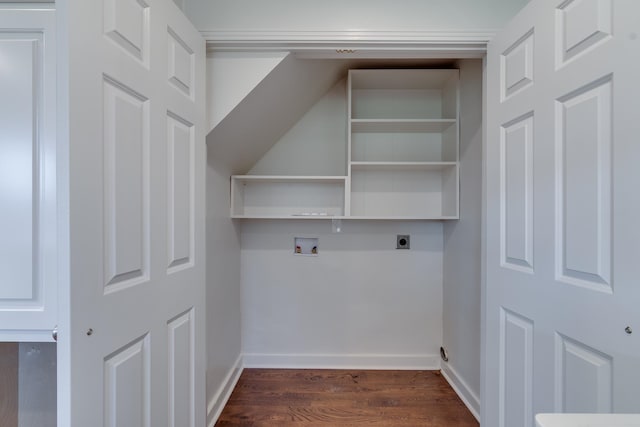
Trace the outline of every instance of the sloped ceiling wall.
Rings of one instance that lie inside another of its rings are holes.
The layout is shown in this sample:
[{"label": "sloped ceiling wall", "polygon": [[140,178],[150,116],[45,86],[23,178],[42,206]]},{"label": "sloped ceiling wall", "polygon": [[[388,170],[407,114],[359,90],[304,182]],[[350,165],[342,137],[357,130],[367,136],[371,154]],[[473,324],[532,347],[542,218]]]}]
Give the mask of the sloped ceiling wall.
[{"label": "sloped ceiling wall", "polygon": [[286,52],[214,52],[207,54],[207,115],[208,131],[214,128],[241,101],[290,53]]},{"label": "sloped ceiling wall", "polygon": [[233,174],[242,174],[247,172],[302,116],[314,103],[344,75],[347,65],[343,60],[301,60],[290,54],[276,66],[273,71],[258,84],[207,136],[208,147],[219,162],[229,166]]}]

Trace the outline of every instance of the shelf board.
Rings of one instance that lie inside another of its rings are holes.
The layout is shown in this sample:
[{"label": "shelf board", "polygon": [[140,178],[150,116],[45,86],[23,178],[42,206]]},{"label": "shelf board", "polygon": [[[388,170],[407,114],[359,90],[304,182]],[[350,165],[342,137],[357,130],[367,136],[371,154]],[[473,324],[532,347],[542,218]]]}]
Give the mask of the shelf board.
[{"label": "shelf board", "polygon": [[460,218],[457,216],[352,216],[343,218],[341,219],[362,220],[383,220],[406,221],[411,221],[434,220],[457,220]]},{"label": "shelf board", "polygon": [[457,119],[351,119],[351,128],[352,132],[390,132],[435,133],[439,133],[444,131],[457,123]]},{"label": "shelf board", "polygon": [[276,219],[315,220],[323,220],[340,219],[344,219],[344,216],[320,215],[241,215],[235,214],[230,216],[233,219]]},{"label": "shelf board", "polygon": [[351,82],[351,88],[354,90],[364,90],[371,89],[375,90],[386,89],[409,89],[418,90],[441,89],[451,77],[456,77],[460,74],[458,69],[359,69],[355,70],[350,70]]},{"label": "shelf board", "polygon": [[407,221],[430,220],[456,220],[460,218],[457,216],[339,216],[323,215],[321,216],[291,215],[231,215],[231,219],[249,219],[272,220],[330,220],[334,219],[345,220],[386,220]]},{"label": "shelf board", "polygon": [[383,162],[361,161],[354,162],[351,162],[351,170],[382,170],[386,171],[409,170],[441,170],[458,166],[458,162]]},{"label": "shelf board", "polygon": [[346,176],[300,176],[278,175],[231,175],[232,180],[242,182],[255,182],[288,183],[344,183],[346,179]]}]

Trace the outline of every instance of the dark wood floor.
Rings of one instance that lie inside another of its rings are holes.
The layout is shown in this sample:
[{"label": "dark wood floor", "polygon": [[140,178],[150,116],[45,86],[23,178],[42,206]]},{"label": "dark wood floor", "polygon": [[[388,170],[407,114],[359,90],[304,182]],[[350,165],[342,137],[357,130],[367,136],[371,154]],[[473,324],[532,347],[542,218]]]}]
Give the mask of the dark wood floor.
[{"label": "dark wood floor", "polygon": [[357,370],[290,370],[245,369],[218,421],[215,426],[332,426],[419,427],[478,427],[478,423],[438,371],[381,371]]},{"label": "dark wood floor", "polygon": [[0,427],[18,427],[18,343],[1,342],[0,345]]}]

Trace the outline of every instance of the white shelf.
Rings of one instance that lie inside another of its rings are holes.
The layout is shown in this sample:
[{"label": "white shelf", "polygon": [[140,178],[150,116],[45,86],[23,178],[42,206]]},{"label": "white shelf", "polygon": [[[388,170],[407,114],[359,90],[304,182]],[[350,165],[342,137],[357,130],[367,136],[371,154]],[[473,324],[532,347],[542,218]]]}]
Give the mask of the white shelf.
[{"label": "white shelf", "polygon": [[390,132],[395,133],[400,132],[423,133],[440,133],[457,124],[457,119],[351,119],[351,132]]},{"label": "white shelf", "polygon": [[364,221],[369,220],[373,220],[378,221],[382,220],[397,221],[412,221],[435,220],[456,220],[460,218],[457,216],[444,216],[440,215],[426,216],[391,216],[387,215],[383,216],[360,216],[352,215],[342,219],[360,220]]},{"label": "white shelf", "polygon": [[288,183],[311,183],[315,182],[336,183],[342,183],[346,180],[346,176],[301,176],[279,175],[232,175],[231,177],[232,181],[241,182],[255,182]]},{"label": "white shelf", "polygon": [[351,77],[351,90],[371,89],[382,90],[441,90],[451,79],[452,75],[457,75],[459,70],[453,69],[432,69],[428,70],[422,69],[361,69],[350,71]]},{"label": "white shelf", "polygon": [[270,219],[274,220],[285,219],[308,220],[317,220],[340,219],[344,219],[344,216],[336,215],[307,215],[297,215],[293,214],[287,215],[284,214],[280,215],[268,215],[252,214],[248,215],[232,214],[230,218],[237,219],[262,219],[266,220]]},{"label": "white shelf", "polygon": [[350,183],[349,212],[352,218],[371,219],[457,219],[459,214],[458,121],[458,70],[392,70],[351,70],[349,78],[349,171]]},{"label": "white shelf", "polygon": [[232,215],[231,219],[239,219],[274,220],[314,220],[318,221],[331,220],[356,220],[363,221],[372,220],[379,221],[383,220],[394,221],[411,221],[434,220],[453,220],[460,218],[457,216],[444,216],[440,215],[434,216],[391,216],[387,215],[383,216],[358,216],[354,215],[344,216],[316,216],[274,215],[270,216],[264,215]]},{"label": "white shelf", "polygon": [[457,200],[458,172],[457,165],[449,165],[445,167],[429,168],[399,167],[395,165],[375,165],[377,166],[352,170],[350,192],[350,214],[354,216],[369,217],[454,218],[458,218],[458,204]]},{"label": "white shelf", "polygon": [[[337,219],[372,220],[449,220],[459,218],[458,112],[458,70],[389,69],[385,70],[353,70],[349,72],[347,96],[347,145],[346,176],[234,175],[231,180],[231,217],[241,219],[291,219],[314,220]],[[311,155],[307,161],[314,162]]]},{"label": "white shelf", "polygon": [[377,162],[360,161],[356,162],[351,162],[351,170],[385,170],[389,171],[398,170],[434,170],[436,171],[450,168],[454,168],[458,166],[457,162]]},{"label": "white shelf", "polygon": [[285,218],[318,219],[344,215],[346,176],[275,176],[253,175],[233,175],[231,179],[231,218],[254,218],[271,219]]}]

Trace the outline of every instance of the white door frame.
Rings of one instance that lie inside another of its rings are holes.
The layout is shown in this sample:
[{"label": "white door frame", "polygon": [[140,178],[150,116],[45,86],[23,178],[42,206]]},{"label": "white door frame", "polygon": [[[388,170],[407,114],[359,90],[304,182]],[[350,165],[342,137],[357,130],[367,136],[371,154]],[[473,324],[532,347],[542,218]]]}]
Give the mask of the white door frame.
[{"label": "white door frame", "polygon": [[[288,52],[302,59],[382,59],[467,59],[472,58],[483,59],[483,71],[486,54],[487,45],[497,32],[492,30],[483,32],[405,31],[346,31],[342,32],[322,31],[307,32],[299,31],[207,31],[201,32],[207,43],[207,53],[218,52]],[[486,132],[483,131],[482,216],[481,273],[481,331],[484,331],[485,317],[486,268],[485,263],[486,240],[485,236],[486,220],[486,160],[484,156],[486,149]],[[479,362],[480,378],[480,395],[484,388],[485,374],[482,368],[484,364],[484,348],[485,336],[482,332]],[[486,76],[483,74],[483,99],[486,99]],[[483,129],[486,127],[483,114]]]},{"label": "white door frame", "polygon": [[363,31],[226,31],[206,31],[200,32],[207,43],[207,52],[216,51],[247,52],[284,51],[293,53],[302,58],[367,59],[404,58],[447,58],[456,59],[484,57],[487,44],[498,31]]}]

